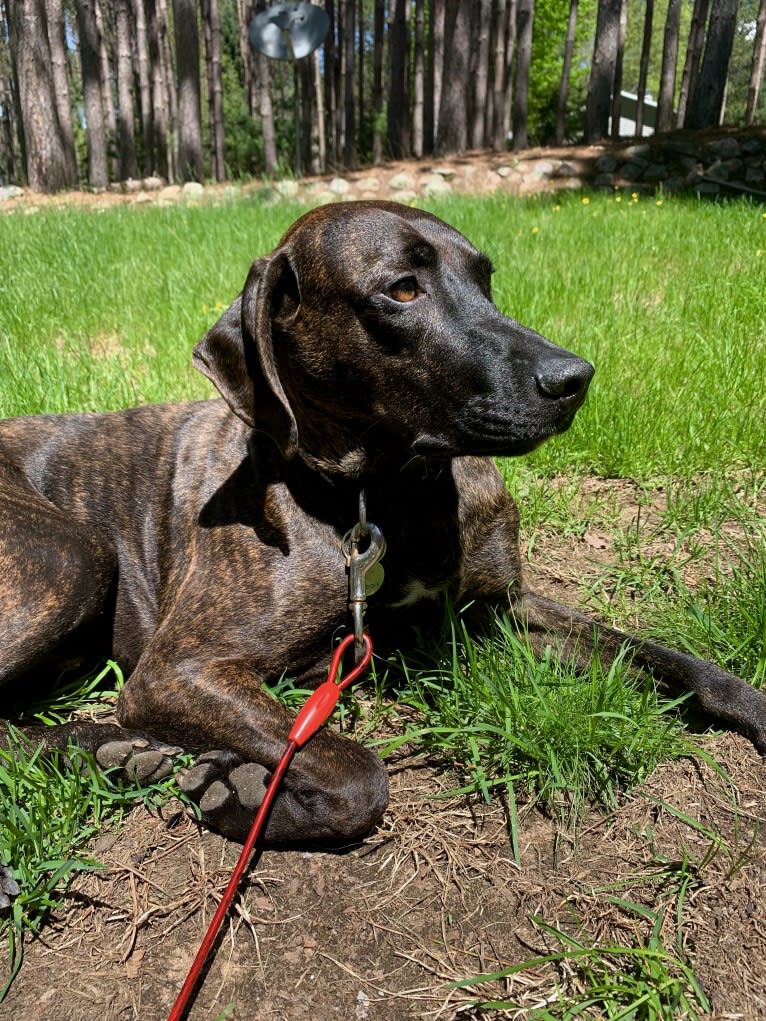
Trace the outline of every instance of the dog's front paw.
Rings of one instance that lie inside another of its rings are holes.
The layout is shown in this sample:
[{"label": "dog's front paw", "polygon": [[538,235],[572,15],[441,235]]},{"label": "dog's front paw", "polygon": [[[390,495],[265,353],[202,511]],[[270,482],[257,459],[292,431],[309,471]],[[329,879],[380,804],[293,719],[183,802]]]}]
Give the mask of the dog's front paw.
[{"label": "dog's front paw", "polygon": [[173,770],[174,758],[182,752],[182,748],[165,744],[139,735],[133,735],[127,732],[116,739],[107,741],[96,748],[95,759],[104,770],[114,770],[121,769],[126,780],[131,783],[152,784],[168,776]]},{"label": "dog's front paw", "polygon": [[266,768],[256,763],[243,761],[236,753],[225,751],[211,751],[201,755],[191,767],[178,773],[177,780],[182,791],[199,807],[202,820],[206,825],[231,839],[244,841],[250,828],[254,815],[261,803],[270,774]]},{"label": "dog's front paw", "polygon": [[8,909],[11,903],[11,899],[17,896],[20,892],[19,886],[13,877],[11,870],[4,866],[0,866],[0,910]]}]

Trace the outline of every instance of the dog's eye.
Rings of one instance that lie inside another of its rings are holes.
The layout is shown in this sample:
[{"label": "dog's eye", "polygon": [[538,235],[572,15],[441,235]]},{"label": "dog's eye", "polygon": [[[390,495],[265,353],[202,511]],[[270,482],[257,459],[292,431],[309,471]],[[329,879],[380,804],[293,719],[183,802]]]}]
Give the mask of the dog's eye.
[{"label": "dog's eye", "polygon": [[401,303],[407,303],[412,301],[421,293],[416,280],[413,276],[408,276],[398,281],[390,287],[386,293],[392,299]]}]

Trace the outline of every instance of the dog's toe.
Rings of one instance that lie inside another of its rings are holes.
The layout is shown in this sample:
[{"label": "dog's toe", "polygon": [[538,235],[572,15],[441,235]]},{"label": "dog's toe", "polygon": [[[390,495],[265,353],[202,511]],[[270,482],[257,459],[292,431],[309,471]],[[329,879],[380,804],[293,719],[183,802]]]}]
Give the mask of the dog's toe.
[{"label": "dog's toe", "polygon": [[121,769],[128,780],[133,783],[153,783],[165,778],[173,771],[173,759],[183,750],[179,747],[149,740],[141,736],[109,741],[99,746],[95,752],[96,761],[103,769]]},{"label": "dog's toe", "polygon": [[182,791],[199,806],[203,823],[232,839],[239,840],[245,839],[256,810],[262,801],[269,772],[260,764],[244,761],[234,753],[223,751],[214,751],[200,755],[195,764],[177,775],[178,784]]},{"label": "dog's toe", "polygon": [[0,866],[0,910],[6,909],[10,906],[12,898],[16,897],[20,892],[20,887],[13,877],[11,870],[4,866]]}]

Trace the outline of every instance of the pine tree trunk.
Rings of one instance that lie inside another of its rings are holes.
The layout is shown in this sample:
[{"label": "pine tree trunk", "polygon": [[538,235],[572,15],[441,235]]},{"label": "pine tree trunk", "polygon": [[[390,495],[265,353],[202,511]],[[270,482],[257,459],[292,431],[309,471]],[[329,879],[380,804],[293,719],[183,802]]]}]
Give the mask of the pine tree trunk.
[{"label": "pine tree trunk", "polygon": [[488,131],[492,148],[501,152],[505,147],[505,137],[503,131],[505,90],[507,71],[506,56],[508,0],[495,0],[494,9],[495,32],[494,39],[493,82],[492,117],[491,126]]},{"label": "pine tree trunk", "polygon": [[77,7],[77,16],[83,91],[83,103],[87,134],[88,162],[88,181],[91,186],[97,188],[105,188],[108,183],[107,153],[102,91],[101,86],[98,30],[96,21],[95,0],[79,0]]},{"label": "pine tree trunk", "polygon": [[257,114],[255,79],[253,68],[253,54],[249,39],[249,26],[253,16],[253,6],[250,0],[237,0],[237,9],[239,29],[239,46],[242,71],[242,79],[248,111],[254,119]]},{"label": "pine tree trunk", "polygon": [[323,98],[323,92],[319,53],[316,49],[310,58],[312,65],[313,72],[317,130],[317,147],[318,173],[325,173],[327,168],[327,156],[325,126],[325,116]]},{"label": "pine tree trunk", "polygon": [[144,0],[146,20],[151,91],[152,127],[152,144],[155,172],[165,179],[169,179],[169,170],[167,144],[168,126],[167,94],[163,73],[163,67],[156,0]]},{"label": "pine tree trunk", "polygon": [[143,154],[143,172],[145,176],[151,176],[155,170],[153,109],[151,98],[151,82],[148,38],[144,0],[133,0],[133,8],[135,32],[136,62],[138,71]]},{"label": "pine tree trunk", "polygon": [[211,173],[216,181],[224,181],[226,176],[225,157],[225,134],[223,114],[223,97],[221,47],[221,29],[220,12],[218,0],[206,0],[205,9],[205,19],[207,23],[206,42],[210,44],[207,56],[210,72],[210,85],[211,93],[209,101],[211,154]]},{"label": "pine tree trunk", "polygon": [[55,96],[64,154],[68,167],[67,173],[73,184],[77,181],[77,170],[69,82],[69,71],[66,52],[63,0],[46,0],[46,9],[53,81],[55,90]]},{"label": "pine tree trunk", "polygon": [[476,73],[474,82],[473,105],[470,140],[472,148],[477,149],[485,146],[485,115],[488,93],[491,15],[492,0],[480,0],[479,7],[475,10],[474,15],[478,20],[475,25],[478,36],[476,43]]},{"label": "pine tree trunk", "polygon": [[674,121],[673,105],[674,105],[679,36],[681,0],[670,0],[668,7],[664,36],[663,53],[657,111],[656,128],[657,132],[666,132],[672,128]]},{"label": "pine tree trunk", "polygon": [[761,0],[757,17],[753,56],[749,81],[745,120],[746,125],[754,124],[766,58],[766,0]]},{"label": "pine tree trunk", "polygon": [[704,45],[706,25],[709,5],[709,0],[695,0],[681,84],[676,122],[677,126],[682,127],[685,121],[689,98],[693,94],[699,74],[700,63]]},{"label": "pine tree trunk", "polygon": [[608,134],[610,110],[618,46],[621,0],[599,0],[593,59],[589,81],[586,108],[585,141],[592,142],[605,138]]},{"label": "pine tree trunk", "polygon": [[71,178],[71,163],[65,152],[65,145],[57,110],[45,8],[43,0],[16,0],[9,9],[10,40],[18,90],[18,106],[27,182],[32,190],[51,193],[73,186],[75,182]]},{"label": "pine tree trunk", "polygon": [[422,158],[424,151],[424,91],[425,63],[425,21],[424,0],[416,0],[415,9],[415,42],[413,88],[412,139],[412,146],[413,156],[417,159]]},{"label": "pine tree trunk", "polygon": [[176,59],[178,126],[178,174],[181,180],[201,181],[203,177],[203,157],[201,115],[200,51],[197,17],[197,6],[195,0],[173,0],[173,13]]},{"label": "pine tree trunk", "polygon": [[517,12],[517,50],[515,83],[513,99],[513,149],[518,150],[528,148],[528,101],[534,9],[534,0],[519,0]]},{"label": "pine tree trunk", "polygon": [[713,0],[704,54],[698,80],[690,102],[684,126],[693,129],[700,129],[719,124],[722,116],[728,72],[736,26],[737,0]]},{"label": "pine tree trunk", "polygon": [[639,77],[637,89],[636,130],[637,136],[642,136],[644,123],[644,111],[650,52],[653,21],[654,0],[646,0],[642,42],[639,66]]},{"label": "pine tree trunk", "polygon": [[445,25],[445,48],[444,77],[438,125],[438,138],[437,151],[439,155],[451,156],[465,152],[468,146],[468,121],[466,97],[469,93],[470,28],[471,0],[456,0],[448,6]]},{"label": "pine tree trunk", "polygon": [[431,0],[430,6],[428,60],[424,101],[424,153],[433,154],[437,145],[438,127],[438,120],[441,98],[443,74],[444,50],[445,0]]},{"label": "pine tree trunk", "polygon": [[504,95],[501,109],[502,113],[501,134],[503,140],[501,148],[505,149],[511,129],[511,118],[514,75],[514,65],[516,49],[517,16],[518,0],[509,0],[506,17],[506,34]]},{"label": "pine tree trunk", "polygon": [[122,181],[138,176],[134,134],[133,75],[130,28],[130,16],[128,0],[116,0],[116,69],[118,108],[117,113],[117,132],[120,170],[119,175]]},{"label": "pine tree trunk", "polygon": [[356,147],[355,69],[355,0],[345,0],[343,14],[343,66],[344,96],[344,166],[349,169],[353,169],[356,165],[357,152]]},{"label": "pine tree trunk", "polygon": [[395,159],[406,158],[410,152],[409,140],[407,75],[409,56],[409,28],[408,24],[409,8],[409,0],[393,0],[391,7],[391,20],[389,28],[389,47],[390,65],[387,142],[390,155]]},{"label": "pine tree trunk", "polygon": [[[570,0],[570,6],[568,19],[562,70],[557,107],[557,113],[555,133],[555,143],[560,146],[564,141],[566,130],[566,113],[568,98],[572,59],[576,34],[578,0]],[[647,0],[648,7],[654,0]]]},{"label": "pine tree trunk", "polygon": [[177,180],[176,156],[175,146],[171,145],[171,132],[177,134],[178,115],[176,97],[175,78],[170,48],[167,9],[167,0],[157,0],[157,11],[163,90],[163,100],[165,107],[165,120],[167,128],[166,142],[167,146],[168,176],[170,180]]},{"label": "pine tree trunk", "polygon": [[372,99],[374,123],[373,128],[373,163],[378,164],[382,161],[384,132],[382,123],[383,107],[383,65],[385,30],[385,0],[375,0],[374,12],[373,71]]},{"label": "pine tree trunk", "polygon": [[618,32],[617,52],[616,56],[611,109],[611,133],[613,139],[620,139],[620,124],[622,100],[621,96],[622,86],[624,50],[628,8],[626,0],[622,0],[621,5]]},{"label": "pine tree trunk", "polygon": [[100,0],[95,0],[95,8],[98,37],[100,80],[107,146],[107,152],[109,160],[112,179],[118,179],[120,170],[119,162],[116,113],[112,85],[112,78],[110,54],[110,48]]},{"label": "pine tree trunk", "polygon": [[263,54],[258,54],[256,61],[259,83],[259,106],[264,148],[264,170],[266,175],[270,177],[276,174],[278,162],[278,156],[276,142],[276,134],[271,91],[271,70],[269,59]]}]

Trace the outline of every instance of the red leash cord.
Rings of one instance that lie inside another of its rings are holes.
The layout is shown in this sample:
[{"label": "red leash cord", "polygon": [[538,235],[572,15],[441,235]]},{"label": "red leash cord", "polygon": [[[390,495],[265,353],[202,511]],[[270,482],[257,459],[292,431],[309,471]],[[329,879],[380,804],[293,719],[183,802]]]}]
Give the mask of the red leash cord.
[{"label": "red leash cord", "polygon": [[174,1005],[168,1016],[168,1021],[181,1021],[188,1007],[191,996],[245,871],[256,843],[261,834],[282,780],[294,755],[328,720],[339,700],[340,692],[360,676],[368,666],[372,655],[372,643],[366,632],[363,636],[364,650],[361,659],[341,681],[337,680],[343,655],[356,638],[352,633],[346,636],[336,648],[326,680],[311,694],[302,707],[290,731],[285,749],[273,773],[229,881]]}]

